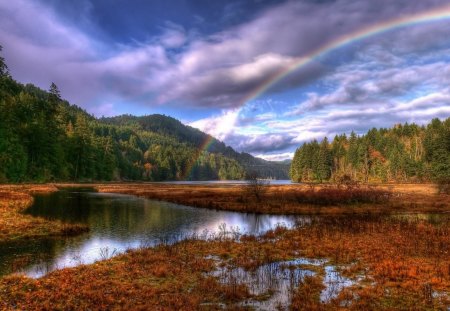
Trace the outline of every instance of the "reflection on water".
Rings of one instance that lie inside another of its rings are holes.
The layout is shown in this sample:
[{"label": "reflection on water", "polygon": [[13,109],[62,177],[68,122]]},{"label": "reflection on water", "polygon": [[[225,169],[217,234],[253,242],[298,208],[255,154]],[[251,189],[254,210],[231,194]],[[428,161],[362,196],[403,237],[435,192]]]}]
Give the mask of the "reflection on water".
[{"label": "reflection on water", "polygon": [[239,304],[242,307],[249,307],[259,310],[288,310],[296,289],[304,282],[306,276],[313,276],[318,273],[310,269],[311,265],[316,268],[313,270],[324,269],[324,276],[322,280],[324,287],[320,294],[320,298],[321,302],[326,303],[337,297],[344,288],[354,285],[356,283],[341,275],[336,266],[328,264],[327,260],[303,258],[287,261],[274,262],[262,265],[253,270],[248,271],[240,267],[230,267],[225,264],[217,257],[212,257],[216,262],[216,269],[208,274],[218,278],[219,282],[226,285],[234,285],[245,284],[250,293],[253,297]]},{"label": "reflection on water", "polygon": [[24,272],[29,276],[38,277],[54,269],[90,263],[138,247],[154,245],[162,241],[174,241],[190,235],[197,234],[206,237],[205,232],[218,234],[226,229],[241,233],[259,234],[273,228],[278,224],[283,224],[288,227],[293,226],[296,221],[305,220],[301,217],[247,214],[195,208],[164,202],[149,200],[127,195],[99,193],[67,189],[48,195],[36,195],[34,205],[27,210],[29,214],[63,221],[88,224],[90,228],[90,232],[77,237],[23,242],[0,245],[0,276],[16,270],[18,266],[25,266]]},{"label": "reflection on water", "polygon": [[[211,181],[173,181],[161,182],[159,183],[168,184],[177,184],[198,185],[240,185],[247,184],[250,182],[247,180],[213,180]],[[284,185],[299,184],[290,180],[280,180],[272,179],[274,180],[267,179],[266,182],[271,185]]]}]

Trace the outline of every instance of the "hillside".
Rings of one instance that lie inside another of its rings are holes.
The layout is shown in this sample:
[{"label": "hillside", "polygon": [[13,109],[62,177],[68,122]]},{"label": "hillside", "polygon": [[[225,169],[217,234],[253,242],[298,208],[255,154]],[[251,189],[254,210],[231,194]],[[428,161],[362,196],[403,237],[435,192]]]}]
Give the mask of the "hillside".
[{"label": "hillside", "polygon": [[[259,159],[245,153],[238,153],[223,143],[196,129],[185,125],[173,118],[161,115],[138,117],[126,115],[113,118],[96,119],[80,108],[63,100],[56,85],[52,84],[49,91],[44,91],[30,84],[23,85],[15,81],[8,73],[6,66],[2,62],[3,69],[0,76],[0,182],[11,182],[35,181],[39,182],[75,180],[79,181],[104,180],[141,180],[152,181],[175,180],[244,179],[248,173],[255,172],[262,177],[287,178],[288,166]],[[206,150],[201,149],[206,140],[213,141]]]},{"label": "hillside", "polygon": [[100,118],[99,122],[110,125],[132,127],[139,131],[147,131],[168,137],[172,137],[180,141],[184,142],[193,146],[197,149],[202,149],[206,142],[209,142],[205,151],[211,153],[220,154],[228,158],[235,160],[245,169],[246,173],[255,173],[261,177],[270,177],[278,179],[288,179],[289,162],[278,162],[268,161],[254,157],[247,153],[240,153],[211,136],[195,128],[185,125],[179,121],[171,117],[158,114],[145,116],[139,117],[129,115],[125,115],[109,118]]}]

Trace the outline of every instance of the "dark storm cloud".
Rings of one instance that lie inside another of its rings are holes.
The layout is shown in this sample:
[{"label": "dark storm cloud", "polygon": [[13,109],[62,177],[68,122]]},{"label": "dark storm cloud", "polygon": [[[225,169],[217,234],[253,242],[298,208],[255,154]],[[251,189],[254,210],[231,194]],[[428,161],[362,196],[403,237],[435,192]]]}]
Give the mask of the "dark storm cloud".
[{"label": "dark storm cloud", "polygon": [[232,133],[226,137],[226,141],[233,145],[237,150],[252,153],[262,153],[283,151],[298,145],[298,143],[294,141],[295,136],[284,133],[271,133],[256,135],[248,135],[236,134]]},{"label": "dark storm cloud", "polygon": [[[22,82],[31,82],[47,89],[52,81],[59,86],[65,98],[98,115],[117,114],[119,104],[123,113],[130,104],[134,107],[166,106],[174,109],[194,107],[204,111],[220,108],[221,113],[194,120],[187,118],[192,124],[216,136],[241,151],[286,155],[303,142],[353,130],[361,134],[371,127],[388,126],[403,121],[424,123],[433,117],[450,116],[450,78],[448,29],[449,21],[431,22],[378,34],[311,60],[307,65],[293,72],[266,90],[266,97],[251,103],[264,108],[258,110],[238,109],[249,99],[260,92],[261,87],[283,72],[293,67],[299,60],[329,42],[342,36],[394,18],[433,9],[448,4],[447,0],[412,1],[408,0],[262,1],[185,1],[171,2],[81,0],[76,2],[16,0],[0,2],[0,43],[4,48],[4,55],[14,77]],[[288,105],[281,98],[278,110],[260,103],[270,97],[276,98],[281,92],[306,89],[308,94],[298,92]]]},{"label": "dark storm cloud", "polygon": [[[194,105],[221,107],[236,107],[274,74],[291,66],[299,56],[305,55],[332,39],[365,26],[398,16],[416,12],[438,6],[447,2],[435,0],[413,2],[404,0],[398,1],[353,1],[347,0],[329,1],[296,1],[270,6],[250,20],[246,20],[248,8],[244,12],[239,24],[205,36],[188,36],[189,29],[159,28],[159,34],[152,33],[157,40],[143,41],[137,44],[119,45],[100,41],[83,27],[76,28],[74,23],[65,23],[53,10],[43,3],[21,0],[0,4],[0,37],[5,49],[5,55],[12,72],[20,80],[33,82],[45,87],[51,81],[57,82],[67,98],[87,108],[91,105],[97,105],[100,98],[139,100],[145,94],[154,94],[154,102],[161,104],[172,101],[187,101]],[[325,66],[313,63],[304,70],[296,72],[271,90],[276,91],[305,84],[328,72]],[[126,8],[118,3],[110,6],[109,12],[95,13],[99,6],[84,0],[80,5],[83,18],[111,20],[110,15],[116,16],[115,27],[130,18],[129,14],[118,15],[115,10]],[[404,49],[409,45],[416,45],[418,38],[408,40],[406,35],[401,44]],[[186,7],[173,7],[181,13],[191,11]],[[129,4],[131,12],[140,18],[135,6]],[[93,29],[96,34],[112,29]],[[93,25],[94,21],[84,20],[83,25]],[[181,50],[173,51],[167,50],[184,46]],[[124,24],[123,31],[128,29]]]}]

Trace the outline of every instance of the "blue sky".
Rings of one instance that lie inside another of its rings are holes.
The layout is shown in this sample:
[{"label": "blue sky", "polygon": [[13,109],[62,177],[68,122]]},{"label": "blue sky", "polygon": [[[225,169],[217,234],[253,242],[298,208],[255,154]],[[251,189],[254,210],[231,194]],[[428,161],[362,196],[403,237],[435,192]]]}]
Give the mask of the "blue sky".
[{"label": "blue sky", "polygon": [[12,76],[24,83],[33,83],[45,89],[53,82],[58,85],[64,98],[97,116],[111,116],[127,113],[137,115],[160,113],[172,116],[213,135],[240,151],[244,151],[269,159],[283,159],[291,157],[296,147],[311,139],[354,131],[360,134],[373,127],[389,127],[398,122],[416,122],[422,124],[436,117],[450,117],[450,19],[413,25],[375,35],[330,51],[287,76],[256,97],[250,97],[270,76],[291,66],[300,58],[336,39],[369,26],[434,9],[449,10],[448,1],[438,0],[328,0],[271,1],[259,0],[231,1],[191,0],[150,1],[140,0],[87,0],[69,1],[47,0],[0,1],[0,43]]}]

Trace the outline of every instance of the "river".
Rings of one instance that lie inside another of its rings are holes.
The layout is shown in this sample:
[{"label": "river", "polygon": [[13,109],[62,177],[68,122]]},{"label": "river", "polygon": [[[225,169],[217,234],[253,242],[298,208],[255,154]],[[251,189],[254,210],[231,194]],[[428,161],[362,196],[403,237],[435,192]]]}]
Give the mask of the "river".
[{"label": "river", "polygon": [[280,224],[290,227],[299,221],[303,221],[308,218],[300,216],[260,215],[197,208],[140,198],[128,195],[101,193],[95,192],[91,189],[73,189],[62,190],[51,194],[36,195],[34,203],[25,213],[49,219],[55,219],[71,223],[81,223],[89,225],[90,232],[74,237],[32,240],[0,245],[0,276],[18,270],[32,277],[40,277],[53,270],[83,264],[87,264],[119,254],[129,249],[152,246],[162,242],[169,243],[194,235],[199,238],[207,238],[225,233],[232,234],[260,234]]}]

